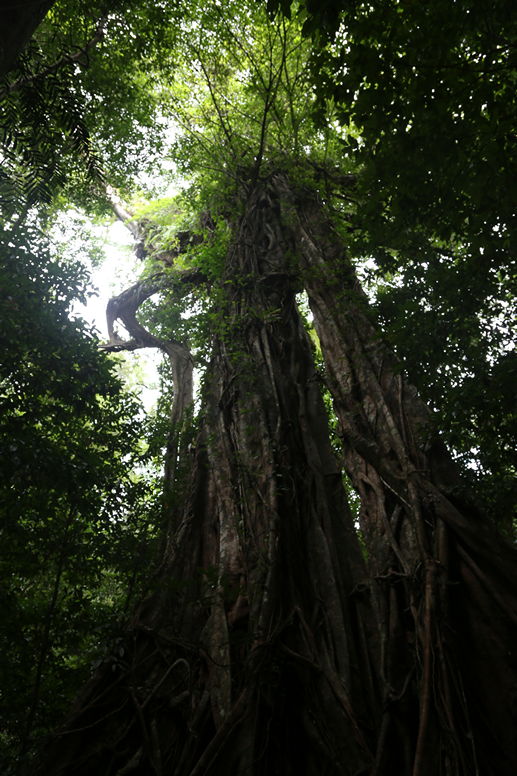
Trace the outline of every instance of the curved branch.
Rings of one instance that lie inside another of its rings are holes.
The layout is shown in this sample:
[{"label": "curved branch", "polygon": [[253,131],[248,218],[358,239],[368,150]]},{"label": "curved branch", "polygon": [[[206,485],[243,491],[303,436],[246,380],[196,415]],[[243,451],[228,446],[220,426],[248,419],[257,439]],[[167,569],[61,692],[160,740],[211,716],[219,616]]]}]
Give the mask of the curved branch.
[{"label": "curved branch", "polygon": [[[137,282],[116,296],[110,299],[107,305],[106,313],[109,342],[100,348],[111,351],[132,350],[145,347],[156,347],[166,350],[172,344],[182,347],[186,347],[181,343],[175,340],[163,340],[150,333],[137,319],[136,314],[141,304],[153,295],[167,288],[179,285],[198,285],[206,281],[206,276],[199,269],[192,269],[169,274],[161,272]],[[127,340],[122,339],[115,333],[114,324],[116,320],[121,320],[131,339]]]},{"label": "curved branch", "polygon": [[[107,351],[131,351],[146,347],[156,347],[166,353],[170,361],[174,394],[170,420],[171,426],[168,442],[165,470],[165,481],[169,485],[173,482],[181,445],[181,427],[186,411],[193,401],[193,362],[188,346],[176,340],[164,340],[150,333],[137,319],[136,314],[139,307],[144,301],[167,285],[167,279],[163,273],[136,283],[108,302],[106,313],[110,343],[100,347]],[[115,334],[113,323],[120,319],[130,336],[130,340],[123,340]]]},{"label": "curved branch", "polygon": [[[204,274],[195,269],[171,274],[162,272],[137,282],[117,296],[109,300],[106,311],[109,342],[101,347],[107,351],[115,352],[124,350],[129,351],[147,347],[157,347],[168,355],[171,367],[174,396],[170,419],[171,428],[168,441],[165,469],[165,481],[168,486],[173,482],[179,456],[183,451],[181,445],[181,433],[187,411],[193,402],[193,360],[187,344],[174,339],[164,340],[149,332],[137,319],[137,311],[141,304],[154,294],[173,285],[187,285],[198,284],[206,280]],[[131,338],[127,340],[121,338],[115,333],[114,324],[116,320],[120,320]]]},{"label": "curved branch", "polygon": [[[127,350],[133,350],[144,347],[157,347],[162,348],[166,343],[149,332],[137,321],[136,312],[143,302],[166,286],[164,275],[160,274],[144,280],[139,281],[108,301],[106,312],[109,343],[100,347],[106,350],[114,351]],[[121,320],[131,339],[123,341],[115,332],[114,325],[116,320]]]},{"label": "curved branch", "polygon": [[[168,352],[170,346],[186,348],[181,342],[162,340],[149,332],[137,320],[136,313],[141,304],[152,295],[174,284],[198,284],[206,281],[206,277],[200,270],[195,269],[180,271],[173,273],[158,272],[151,276],[140,280],[118,295],[109,300],[106,311],[109,342],[101,347],[105,350],[116,351],[125,350],[129,351],[144,347],[157,347]],[[136,242],[135,251],[138,257],[142,258],[146,253],[144,246],[146,239],[145,223],[134,220],[133,216],[114,188],[109,183],[106,187],[106,195],[117,217],[129,230]],[[204,237],[188,232],[178,232],[178,245],[175,250],[158,254],[157,258],[165,265],[172,265],[176,257],[193,245],[201,243]],[[120,319],[130,336],[129,340],[122,339],[115,333],[114,322]],[[209,214],[203,214],[201,221],[202,227],[213,232],[214,225]]]}]

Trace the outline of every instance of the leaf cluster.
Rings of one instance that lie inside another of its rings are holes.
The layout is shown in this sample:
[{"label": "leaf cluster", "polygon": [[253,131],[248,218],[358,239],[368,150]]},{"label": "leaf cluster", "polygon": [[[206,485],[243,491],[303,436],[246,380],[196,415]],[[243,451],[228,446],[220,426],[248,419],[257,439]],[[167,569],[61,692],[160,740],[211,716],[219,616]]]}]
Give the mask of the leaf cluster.
[{"label": "leaf cluster", "polygon": [[98,622],[114,628],[126,599],[140,585],[138,563],[148,564],[147,549],[154,530],[144,507],[153,499],[153,484],[131,473],[141,460],[140,409],[134,397],[125,394],[108,358],[98,351],[98,340],[83,322],[69,317],[71,302],[87,294],[87,277],[83,268],[57,255],[38,230],[2,232],[0,282],[4,293],[0,305],[0,479],[1,545],[0,632],[1,716],[6,721],[0,736],[6,758],[28,754],[37,738],[57,722],[71,691],[85,678],[89,664],[107,636],[98,631]]},{"label": "leaf cluster", "polygon": [[495,227],[498,231],[497,261],[514,255],[515,214],[513,205],[517,170],[513,133],[517,112],[515,93],[515,45],[517,29],[511,3],[501,0],[490,5],[474,0],[459,2],[444,0],[429,5],[388,0],[373,5],[346,1],[335,14],[330,35],[327,14],[338,9],[324,5],[320,14],[311,6],[313,25],[327,34],[314,49],[312,72],[321,100],[333,98],[341,125],[355,124],[361,134],[359,140],[350,135],[344,140],[343,154],[353,155],[362,168],[360,184],[364,199],[357,225],[374,243],[406,248],[423,231],[447,242],[453,238],[471,246],[472,255],[491,254]]},{"label": "leaf cluster", "polygon": [[153,73],[162,54],[170,48],[177,8],[167,7],[168,26],[154,4],[147,0],[131,3],[126,0],[95,0],[92,4],[81,0],[61,0],[54,4],[13,70],[0,83],[0,146],[4,160],[0,188],[5,214],[24,212],[32,206],[50,202],[53,196],[65,188],[68,197],[77,204],[100,207],[95,193],[102,189],[106,178],[119,187],[152,165],[157,167],[166,127],[160,127],[158,98],[154,86]]}]

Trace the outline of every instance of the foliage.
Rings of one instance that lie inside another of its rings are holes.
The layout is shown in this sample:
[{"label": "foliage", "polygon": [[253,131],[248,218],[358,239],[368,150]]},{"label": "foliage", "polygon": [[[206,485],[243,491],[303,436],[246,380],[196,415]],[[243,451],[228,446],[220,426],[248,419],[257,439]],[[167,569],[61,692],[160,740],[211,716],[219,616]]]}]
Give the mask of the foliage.
[{"label": "foliage", "polygon": [[[315,133],[311,117],[311,108],[316,102],[316,95],[309,78],[307,63],[310,45],[301,37],[301,26],[296,19],[290,20],[279,17],[270,23],[263,5],[246,7],[234,2],[200,11],[194,19],[186,20],[176,42],[177,60],[169,93],[169,110],[180,129],[174,149],[174,157],[180,172],[193,178],[196,190],[204,192],[206,210],[211,212],[221,207],[221,195],[228,194],[231,202],[232,192],[269,169],[291,168],[309,155],[314,163],[332,160],[337,147],[335,134],[329,125]],[[217,157],[212,153],[215,146],[218,150]]]},{"label": "foliage", "polygon": [[[253,4],[116,3],[58,1],[0,90],[4,165],[0,180],[7,225],[3,233],[1,410],[2,533],[3,711],[7,720],[1,741],[10,753],[25,754],[38,736],[54,724],[121,615],[140,592],[165,512],[152,465],[164,456],[170,432],[171,378],[167,364],[162,367],[162,397],[145,430],[133,399],[124,395],[92,333],[69,313],[71,300],[87,294],[85,271],[78,262],[55,256],[36,229],[18,227],[34,206],[83,203],[94,212],[105,212],[104,179],[127,193],[141,188],[146,173],[166,162],[189,181],[181,195],[137,206],[134,217],[145,232],[149,254],[144,276],[161,270],[170,286],[142,307],[141,320],[156,337],[189,342],[204,367],[213,338],[219,335],[235,362],[243,356],[221,301],[230,288],[243,289],[250,278],[222,275],[231,236],[253,182],[285,169],[300,190],[316,191],[329,207],[361,275],[368,280],[379,318],[403,368],[435,411],[437,427],[463,463],[474,492],[490,507],[491,518],[510,533],[511,485],[517,463],[513,457],[515,357],[510,350],[514,293],[515,215],[515,25],[509,2],[493,2],[487,15],[482,3],[441,0],[430,5],[400,1],[290,4],[283,1]],[[163,255],[177,253],[182,233],[200,236],[172,267],[163,267]],[[206,279],[199,287],[179,287],[178,271],[197,267]],[[274,308],[259,311],[263,323],[275,324]]]},{"label": "foliage", "polygon": [[[106,211],[104,202],[97,199],[107,177],[113,185],[127,185],[132,176],[158,166],[165,128],[160,126],[159,100],[150,86],[152,71],[160,57],[161,47],[169,48],[172,27],[167,27],[163,16],[154,3],[143,0],[136,4],[121,0],[96,0],[92,3],[81,0],[63,0],[54,4],[13,70],[0,83],[1,141],[4,160],[0,183],[4,212],[24,212],[33,205],[50,202],[59,190],[65,187],[73,202]],[[173,19],[176,11],[168,8],[168,13]],[[144,160],[143,148],[148,151]]]},{"label": "foliage", "polygon": [[144,520],[142,510],[152,493],[152,487],[130,471],[141,458],[139,407],[133,398],[122,393],[109,360],[97,351],[97,340],[82,321],[70,318],[71,301],[84,298],[88,291],[84,267],[56,254],[38,230],[27,228],[24,232],[2,231],[1,285],[4,293],[1,304],[0,451],[2,532],[1,553],[2,578],[1,599],[2,747],[6,755],[25,754],[35,740],[59,720],[72,687],[78,687],[87,674],[89,664],[119,620],[126,596],[136,594],[135,563],[148,544],[149,512]]},{"label": "foliage", "polygon": [[419,229],[430,230],[442,240],[462,237],[476,253],[482,246],[492,254],[495,225],[501,235],[496,248],[500,258],[513,255],[512,230],[515,216],[512,193],[515,186],[515,145],[512,138],[517,106],[514,89],[516,24],[511,3],[501,0],[488,5],[477,0],[441,0],[428,7],[421,4],[390,0],[372,4],[354,2],[315,4],[309,1],[301,4],[309,21],[305,29],[317,35],[314,48],[313,75],[321,99],[332,97],[341,126],[347,127],[351,122],[360,129],[360,140],[349,135],[344,141],[343,153],[351,155],[363,166],[363,190],[369,194],[361,220],[367,231],[380,230],[385,243],[406,240]]}]

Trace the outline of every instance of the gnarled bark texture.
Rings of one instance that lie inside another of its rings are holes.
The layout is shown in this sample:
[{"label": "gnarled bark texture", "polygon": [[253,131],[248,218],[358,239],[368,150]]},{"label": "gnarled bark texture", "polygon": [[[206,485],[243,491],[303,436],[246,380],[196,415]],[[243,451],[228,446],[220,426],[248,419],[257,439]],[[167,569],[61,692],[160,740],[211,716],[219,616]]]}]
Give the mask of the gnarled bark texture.
[{"label": "gnarled bark texture", "polygon": [[[488,531],[475,511],[465,503],[446,452],[433,439],[427,410],[394,367],[393,359],[376,332],[341,245],[314,194],[295,192],[280,174],[252,185],[228,252],[212,359],[206,378],[201,426],[183,506],[173,516],[155,593],[137,610],[122,653],[99,669],[46,756],[45,774],[165,775],[292,774],[437,776],[441,774],[509,776],[517,771],[513,729],[517,672],[513,655],[516,613],[514,553]],[[328,381],[342,429],[346,469],[361,497],[361,528],[367,552],[366,565],[343,490],[341,470],[330,448],[326,418],[310,344],[295,304],[295,293],[306,287],[328,370]]]}]

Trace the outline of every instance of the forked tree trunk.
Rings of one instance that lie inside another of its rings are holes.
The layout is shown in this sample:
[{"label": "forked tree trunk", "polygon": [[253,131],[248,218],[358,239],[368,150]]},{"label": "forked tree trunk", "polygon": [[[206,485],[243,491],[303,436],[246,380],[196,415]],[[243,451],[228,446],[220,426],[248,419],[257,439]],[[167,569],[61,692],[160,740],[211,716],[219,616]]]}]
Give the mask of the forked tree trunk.
[{"label": "forked tree trunk", "polygon": [[[171,527],[155,593],[140,606],[123,648],[96,673],[46,757],[44,774],[219,776],[327,774],[344,775],[511,774],[517,771],[517,760],[510,727],[517,675],[512,654],[516,617],[513,557],[462,502],[453,479],[440,473],[453,465],[432,443],[427,411],[400,377],[372,325],[341,246],[314,195],[295,195],[282,175],[254,185],[234,235],[220,287],[212,360],[206,378],[201,427],[182,510],[171,516]],[[352,518],[344,496],[341,471],[331,451],[326,418],[310,345],[294,301],[302,282],[307,288],[328,370],[329,384],[342,426],[346,468],[362,498],[362,529],[368,555],[366,570]]]}]

